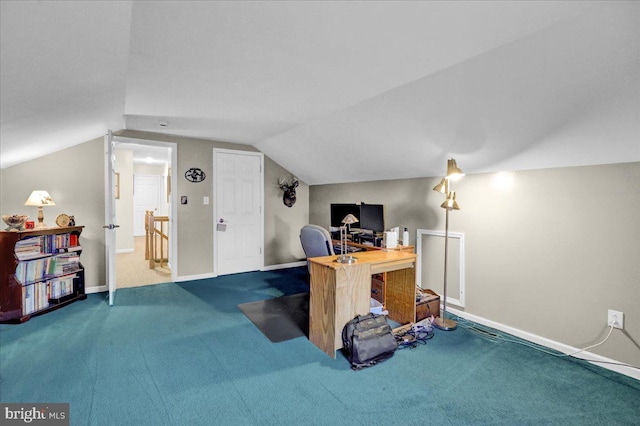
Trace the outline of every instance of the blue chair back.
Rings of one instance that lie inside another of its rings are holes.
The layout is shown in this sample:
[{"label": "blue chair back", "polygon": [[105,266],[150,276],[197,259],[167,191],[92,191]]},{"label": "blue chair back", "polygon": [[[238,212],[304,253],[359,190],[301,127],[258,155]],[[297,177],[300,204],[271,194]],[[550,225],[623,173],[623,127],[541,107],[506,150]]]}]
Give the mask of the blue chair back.
[{"label": "blue chair back", "polygon": [[300,233],[300,240],[304,251],[307,258],[331,255],[335,255],[331,237],[329,233],[325,228],[315,225],[310,224],[301,228]]}]

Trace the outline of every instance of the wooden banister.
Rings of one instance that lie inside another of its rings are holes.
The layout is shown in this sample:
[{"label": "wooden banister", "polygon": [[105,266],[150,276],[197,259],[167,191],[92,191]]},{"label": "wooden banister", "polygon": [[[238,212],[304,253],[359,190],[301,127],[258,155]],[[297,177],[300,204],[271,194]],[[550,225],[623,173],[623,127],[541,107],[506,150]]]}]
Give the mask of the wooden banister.
[{"label": "wooden banister", "polygon": [[[145,256],[145,260],[149,260],[149,268],[153,270],[158,262],[162,268],[168,260],[169,239],[168,232],[168,216],[154,216],[153,211],[146,211],[145,216],[145,233],[146,237]],[[164,246],[166,241],[167,250],[166,257]],[[165,224],[167,224],[167,229],[165,232]]]}]

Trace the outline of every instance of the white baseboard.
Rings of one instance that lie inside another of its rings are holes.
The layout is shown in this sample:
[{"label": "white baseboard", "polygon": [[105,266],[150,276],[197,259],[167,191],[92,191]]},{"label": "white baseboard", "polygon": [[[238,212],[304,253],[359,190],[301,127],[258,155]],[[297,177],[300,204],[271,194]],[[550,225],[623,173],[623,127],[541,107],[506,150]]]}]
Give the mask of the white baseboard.
[{"label": "white baseboard", "polygon": [[[180,276],[176,277],[175,282],[180,282],[203,279],[216,278],[218,275],[214,273],[205,273],[207,274],[190,275]],[[271,265],[263,267],[260,271],[266,271],[282,269],[301,266],[305,266],[307,261],[300,261],[298,262],[289,263],[285,264]]]},{"label": "white baseboard", "polygon": [[103,285],[99,286],[85,287],[85,293],[88,294],[103,292],[109,291],[108,290],[108,286],[106,285]]},{"label": "white baseboard", "polygon": [[[577,348],[558,342],[512,327],[450,307],[448,307],[447,311],[466,319],[507,333],[522,339],[566,354],[574,353],[582,348]],[[622,365],[610,364],[611,363],[622,363],[618,361],[596,354],[585,351],[577,354],[577,357],[584,359],[606,369],[640,380],[640,370],[630,367]]]},{"label": "white baseboard", "polygon": [[273,265],[266,266],[261,269],[261,271],[267,271],[283,269],[297,267],[304,266],[308,265],[306,261],[297,261],[299,262],[294,262],[290,263]]},{"label": "white baseboard", "polygon": [[217,277],[217,275],[213,273],[205,273],[207,274],[190,275],[180,276],[176,277],[175,282],[180,282],[205,279],[213,278]]}]

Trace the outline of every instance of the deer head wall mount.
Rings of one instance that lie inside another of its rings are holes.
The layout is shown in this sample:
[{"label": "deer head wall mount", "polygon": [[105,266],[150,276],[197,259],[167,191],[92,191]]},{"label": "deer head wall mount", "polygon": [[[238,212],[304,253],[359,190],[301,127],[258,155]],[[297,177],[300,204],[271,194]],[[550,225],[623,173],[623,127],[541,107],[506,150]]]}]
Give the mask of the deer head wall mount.
[{"label": "deer head wall mount", "polygon": [[283,202],[287,207],[291,207],[295,204],[296,200],[296,188],[299,184],[298,178],[293,177],[290,184],[286,179],[279,179],[278,186],[284,191],[283,198]]}]

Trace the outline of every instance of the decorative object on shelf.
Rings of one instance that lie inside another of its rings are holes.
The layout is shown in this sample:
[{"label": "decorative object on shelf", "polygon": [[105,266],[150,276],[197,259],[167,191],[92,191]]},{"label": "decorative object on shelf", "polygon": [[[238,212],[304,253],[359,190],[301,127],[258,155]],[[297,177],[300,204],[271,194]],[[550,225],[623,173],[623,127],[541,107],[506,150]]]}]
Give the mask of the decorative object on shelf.
[{"label": "decorative object on shelf", "polygon": [[55,206],[55,203],[47,191],[41,190],[34,190],[29,197],[25,203],[26,206],[34,206],[38,207],[38,223],[36,228],[44,228],[47,226],[44,222],[43,207],[46,206]]},{"label": "decorative object on shelf", "polygon": [[340,239],[341,253],[336,260],[339,263],[351,264],[357,261],[357,258],[353,256],[345,254],[345,250],[347,246],[347,238],[348,228],[350,225],[359,221],[353,214],[348,214],[342,221],[343,224],[340,228]]},{"label": "decorative object on shelf", "polygon": [[185,178],[189,181],[194,183],[198,183],[204,181],[206,177],[205,173],[199,168],[191,168],[185,172]]},{"label": "decorative object on shelf", "polygon": [[64,214],[59,214],[56,219],[56,225],[60,227],[65,227],[69,226],[70,222],[70,218],[68,215]]},{"label": "decorative object on shelf", "polygon": [[296,187],[300,184],[297,178],[293,177],[290,184],[286,179],[280,179],[278,184],[280,188],[284,191],[283,198],[283,202],[286,207],[291,207],[295,204],[296,200]]},{"label": "decorative object on shelf", "polygon": [[76,226],[75,221],[75,217],[72,215],[69,216],[69,221],[68,226]]},{"label": "decorative object on shelf", "polygon": [[409,246],[410,245],[409,234],[408,228],[405,227],[402,236],[402,245],[407,246]]},{"label": "decorative object on shelf", "polygon": [[2,218],[5,223],[8,227],[4,230],[9,231],[18,231],[22,230],[28,217],[29,216],[23,215],[3,215]]},{"label": "decorative object on shelf", "polygon": [[456,192],[451,190],[451,181],[457,180],[465,174],[458,168],[455,159],[449,159],[447,163],[447,173],[440,183],[432,189],[443,194],[447,197],[440,207],[445,209],[446,213],[445,226],[445,240],[444,263],[443,301],[443,307],[442,314],[434,320],[433,325],[439,329],[448,331],[455,330],[458,324],[453,320],[446,318],[447,300],[447,273],[448,251],[449,210],[459,210],[460,208],[456,200]]},{"label": "decorative object on shelf", "polygon": [[25,229],[29,229],[30,230],[35,228],[35,222],[33,221],[26,221],[25,224]]}]

